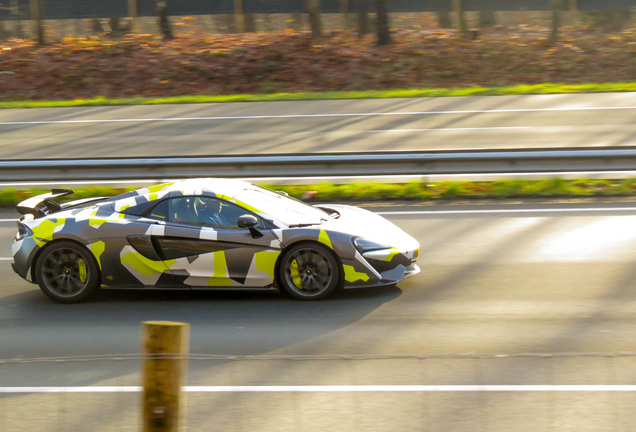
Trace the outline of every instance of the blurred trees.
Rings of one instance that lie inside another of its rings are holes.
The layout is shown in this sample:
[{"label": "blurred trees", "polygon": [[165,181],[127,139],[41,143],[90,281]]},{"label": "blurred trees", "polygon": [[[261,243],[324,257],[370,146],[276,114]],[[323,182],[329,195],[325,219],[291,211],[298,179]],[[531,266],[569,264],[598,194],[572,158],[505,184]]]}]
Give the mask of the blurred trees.
[{"label": "blurred trees", "polygon": [[[348,17],[351,13],[356,13],[358,37],[374,31],[377,36],[376,44],[380,46],[393,43],[390,31],[389,14],[390,0],[338,0],[342,27],[345,31],[350,25]],[[25,38],[21,25],[33,26],[33,33],[38,44],[44,44],[43,8],[50,0],[0,0],[2,9],[14,16],[0,25],[0,37],[10,32],[18,38]],[[609,32],[619,31],[629,25],[633,17],[633,10],[600,10],[577,13],[582,22],[597,30]],[[474,38],[480,36],[477,30],[467,30],[465,15],[465,7],[467,0],[445,0],[447,8],[452,4],[454,14],[447,11],[436,12],[439,28],[452,28],[453,24],[457,27],[457,34],[461,37]],[[303,21],[307,18],[311,31],[311,38],[319,38],[323,36],[323,24],[321,14],[321,0],[304,0],[304,10],[299,9],[292,14],[293,20],[286,20],[293,29],[301,30]],[[221,16],[225,23],[219,27],[227,28],[231,33],[256,32],[256,20],[254,14],[244,12],[243,7],[246,0],[224,0],[234,4],[234,11]],[[90,23],[94,33],[103,33],[108,30],[108,23],[111,29],[110,36],[117,36],[133,29],[134,25],[127,25],[128,20],[115,17],[108,20],[91,19],[86,21]],[[563,10],[578,11],[577,0],[549,0],[552,16],[551,40],[558,38]],[[174,34],[167,14],[168,2],[180,2],[185,0],[152,0],[157,17],[159,31],[165,40],[174,39]],[[469,7],[479,6],[479,25],[483,27],[495,24],[495,9],[492,0],[471,0]],[[137,17],[137,3],[142,0],[128,0],[129,15],[134,21]],[[270,23],[271,15],[265,14],[266,31],[274,30]],[[68,4],[69,12],[76,13],[74,4]],[[91,8],[92,1],[86,1],[86,8]],[[49,10],[54,17],[60,12]],[[600,3],[604,0],[593,0]],[[290,5],[289,14],[293,11]]]},{"label": "blurred trees", "polygon": [[628,9],[629,10],[612,10],[590,11],[585,13],[585,16],[591,27],[599,30],[608,32],[619,31],[628,26],[632,18],[633,18],[632,11]]}]

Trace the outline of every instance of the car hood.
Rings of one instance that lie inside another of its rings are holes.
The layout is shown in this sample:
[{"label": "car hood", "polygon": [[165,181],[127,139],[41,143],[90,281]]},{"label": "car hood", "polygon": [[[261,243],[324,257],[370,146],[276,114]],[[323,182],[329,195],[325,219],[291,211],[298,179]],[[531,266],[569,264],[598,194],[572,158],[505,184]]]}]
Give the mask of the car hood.
[{"label": "car hood", "polygon": [[336,210],[340,214],[339,218],[330,220],[318,226],[324,230],[335,231],[350,234],[357,237],[361,237],[402,250],[413,250],[419,247],[419,243],[415,239],[398,227],[383,217],[367,210],[351,206],[339,205],[321,205],[320,207]]}]

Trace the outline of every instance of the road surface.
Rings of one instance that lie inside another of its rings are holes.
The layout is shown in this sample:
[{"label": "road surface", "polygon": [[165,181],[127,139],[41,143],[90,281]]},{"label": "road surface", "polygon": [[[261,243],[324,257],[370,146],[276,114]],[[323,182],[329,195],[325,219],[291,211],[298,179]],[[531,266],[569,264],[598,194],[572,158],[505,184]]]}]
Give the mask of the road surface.
[{"label": "road surface", "polygon": [[[188,393],[188,429],[194,431],[332,430],[337,431],[445,431],[634,430],[635,392],[579,391],[575,392],[527,391],[483,392],[477,386],[466,392],[444,391],[293,392],[294,386],[425,385],[636,385],[635,360],[631,357],[585,357],[585,353],[636,352],[636,203],[556,204],[376,207],[420,242],[422,273],[392,288],[350,291],[324,302],[306,303],[284,299],[272,293],[106,292],[90,304],[60,305],[47,300],[37,289],[12,273],[9,260],[0,261],[0,358],[134,354],[139,351],[141,322],[149,319],[190,322],[192,354],[319,356],[330,355],[411,356],[468,354],[471,358],[405,358],[320,360],[313,357],[291,360],[191,360],[189,367],[190,386],[292,386],[265,393]],[[4,431],[117,431],[138,429],[139,393],[63,394],[0,394],[0,429]],[[102,361],[0,364],[0,387],[31,386],[139,386],[139,361],[106,360]],[[15,222],[0,222],[0,257],[9,257]],[[581,353],[573,356],[492,357],[488,354]],[[3,211],[0,219],[12,219],[16,214]]]},{"label": "road surface", "polygon": [[603,94],[585,94],[431,98],[206,104],[25,109],[0,110],[0,159],[199,155],[357,151],[547,147],[616,146],[636,145],[636,93],[607,93]]}]

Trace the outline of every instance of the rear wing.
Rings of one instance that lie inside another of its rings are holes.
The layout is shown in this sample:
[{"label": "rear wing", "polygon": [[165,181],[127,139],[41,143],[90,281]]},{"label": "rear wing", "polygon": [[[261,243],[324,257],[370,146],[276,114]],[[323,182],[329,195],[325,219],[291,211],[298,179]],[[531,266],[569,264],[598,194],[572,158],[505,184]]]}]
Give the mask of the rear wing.
[{"label": "rear wing", "polygon": [[72,190],[60,189],[52,189],[51,193],[48,193],[32,197],[19,203],[16,208],[19,213],[23,215],[31,214],[35,218],[39,218],[51,213],[61,210],[61,206],[57,203],[50,200],[53,198],[70,195],[74,193]]}]

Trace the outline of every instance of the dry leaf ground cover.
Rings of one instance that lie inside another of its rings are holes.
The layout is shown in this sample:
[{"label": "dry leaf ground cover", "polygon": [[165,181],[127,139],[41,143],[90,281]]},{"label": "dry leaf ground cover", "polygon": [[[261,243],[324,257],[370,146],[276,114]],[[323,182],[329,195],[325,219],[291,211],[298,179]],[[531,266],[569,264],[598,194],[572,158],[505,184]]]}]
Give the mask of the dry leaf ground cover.
[{"label": "dry leaf ground cover", "polygon": [[13,39],[0,42],[0,101],[33,100],[66,100],[96,98],[158,97],[188,95],[265,94],[269,93],[457,87],[478,85],[487,87],[524,84],[555,83],[574,84],[585,83],[636,82],[636,28],[612,34],[602,34],[581,26],[566,28],[558,42],[549,42],[547,29],[528,25],[499,27],[483,32],[480,40],[468,41],[458,39],[453,31],[427,30],[396,30],[393,34],[395,45],[376,48],[373,34],[359,40],[355,33],[331,32],[320,40],[310,40],[308,32],[286,31],[237,35],[180,33],[175,41],[164,42],[156,35],[129,35],[115,40],[101,36],[61,40],[39,49],[30,41]]}]

